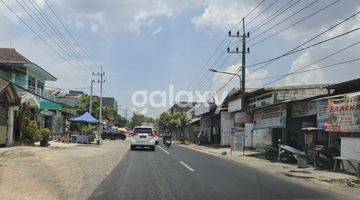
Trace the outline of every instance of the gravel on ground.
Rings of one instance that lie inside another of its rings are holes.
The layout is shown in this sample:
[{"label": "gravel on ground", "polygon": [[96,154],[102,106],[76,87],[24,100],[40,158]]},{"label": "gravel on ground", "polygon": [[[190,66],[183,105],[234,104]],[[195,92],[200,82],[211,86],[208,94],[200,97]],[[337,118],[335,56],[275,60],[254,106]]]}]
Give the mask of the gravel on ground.
[{"label": "gravel on ground", "polygon": [[113,169],[120,161],[129,148],[128,144],[121,140],[116,140],[112,141],[104,140],[102,145],[90,144],[66,144],[54,142],[48,147],[18,146],[0,149],[0,197],[5,200],[8,199],[14,200],[21,199],[51,200],[49,199],[87,199],[102,181],[110,174]]}]

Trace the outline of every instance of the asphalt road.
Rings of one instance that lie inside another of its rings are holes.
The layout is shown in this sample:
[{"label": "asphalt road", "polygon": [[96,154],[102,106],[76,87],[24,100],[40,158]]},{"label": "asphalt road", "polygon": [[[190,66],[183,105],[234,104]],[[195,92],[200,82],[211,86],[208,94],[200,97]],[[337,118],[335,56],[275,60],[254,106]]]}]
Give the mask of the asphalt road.
[{"label": "asphalt road", "polygon": [[132,199],[139,200],[148,200],[152,199],[157,200],[164,199],[169,200],[173,199],[186,200],[186,199],[207,200],[217,199],[222,200],[232,199],[236,200],[243,199],[342,199],[329,191],[305,187],[274,175],[270,175],[244,165],[192,150],[180,146],[172,145],[169,149],[160,145],[157,147],[155,152],[147,151],[129,151],[120,163],[95,191],[89,199],[117,199],[128,200]]}]

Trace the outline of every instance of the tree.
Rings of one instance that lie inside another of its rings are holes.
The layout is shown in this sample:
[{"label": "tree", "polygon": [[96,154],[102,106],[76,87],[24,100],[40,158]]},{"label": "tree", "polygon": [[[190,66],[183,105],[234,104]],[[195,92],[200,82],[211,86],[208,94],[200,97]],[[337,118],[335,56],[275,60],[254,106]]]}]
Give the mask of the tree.
[{"label": "tree", "polygon": [[154,123],[154,119],[153,118],[142,115],[133,115],[133,116],[130,122],[130,127],[133,128],[136,126],[140,126],[144,123],[152,123],[152,124]]},{"label": "tree", "polygon": [[173,129],[174,127],[176,131],[180,133],[180,137],[182,142],[184,143],[185,141],[185,136],[184,132],[185,128],[189,125],[190,121],[190,120],[185,113],[179,112],[175,112],[172,117],[171,116],[170,125]]},{"label": "tree", "polygon": [[169,128],[169,124],[171,117],[168,112],[164,112],[162,113],[161,113],[159,118],[157,119],[155,125],[156,123],[157,129],[161,132],[166,132]]},{"label": "tree", "polygon": [[[113,107],[103,106],[102,111],[102,120],[106,119],[109,123],[114,124],[119,127],[127,126],[128,120],[121,116]],[[90,98],[88,94],[84,94],[80,97],[80,101],[75,105],[76,113],[78,115],[80,115],[88,111],[90,102]],[[96,118],[98,119],[99,117],[100,103],[100,98],[98,97],[93,97],[92,100],[92,111],[91,115]]]},{"label": "tree", "polygon": [[158,125],[160,131],[166,131],[168,130],[175,133],[176,135],[179,134],[180,134],[180,138],[182,142],[185,142],[185,136],[184,131],[187,125],[188,126],[190,122],[190,120],[185,113],[179,112],[174,113],[173,115],[169,115],[167,112],[163,112],[157,120],[157,127]]}]

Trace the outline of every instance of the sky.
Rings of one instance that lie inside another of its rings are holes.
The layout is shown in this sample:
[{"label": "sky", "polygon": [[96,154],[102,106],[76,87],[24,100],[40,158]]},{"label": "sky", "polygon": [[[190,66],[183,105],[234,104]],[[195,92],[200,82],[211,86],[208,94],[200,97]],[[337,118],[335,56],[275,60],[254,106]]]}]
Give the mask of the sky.
[{"label": "sky", "polygon": [[[120,114],[126,107],[130,111],[139,110],[152,117],[156,117],[176,100],[170,96],[172,88],[175,94],[197,91],[202,94],[208,91],[227,92],[240,83],[235,77],[227,86],[222,87],[232,76],[208,72],[210,68],[235,72],[241,64],[240,54],[227,54],[226,49],[229,45],[233,51],[237,47],[241,47],[240,38],[227,37],[228,31],[242,31],[242,18],[252,11],[245,19],[245,30],[251,34],[246,43],[250,50],[246,55],[247,66],[281,55],[301,44],[360,10],[360,2],[353,0],[291,0],[287,1],[275,0],[202,0],[108,0],[104,1],[92,0],[1,0],[0,4],[0,47],[13,47],[26,57],[58,78],[56,82],[47,82],[47,87],[66,89],[81,89],[88,93],[91,79],[98,79],[91,72],[99,72],[102,65],[105,73],[104,96],[114,96],[120,106]],[[285,77],[272,83],[276,79],[268,77],[290,73],[298,70],[320,68],[335,63],[358,58],[360,48],[357,44],[320,62],[315,61],[357,42],[360,37],[359,30],[319,45],[292,54],[279,59],[260,70],[254,72],[260,65],[247,68],[246,73],[248,78],[247,87],[255,89],[264,86],[335,83],[360,77],[359,62],[331,67]],[[360,14],[302,46],[303,47],[319,42],[357,28],[360,23]],[[141,94],[148,98],[148,103],[141,104],[141,97],[134,100],[134,94]],[[99,96],[99,83],[94,84],[94,93]],[[46,19],[39,14],[47,17],[49,28],[52,24],[54,29],[46,29]]]}]

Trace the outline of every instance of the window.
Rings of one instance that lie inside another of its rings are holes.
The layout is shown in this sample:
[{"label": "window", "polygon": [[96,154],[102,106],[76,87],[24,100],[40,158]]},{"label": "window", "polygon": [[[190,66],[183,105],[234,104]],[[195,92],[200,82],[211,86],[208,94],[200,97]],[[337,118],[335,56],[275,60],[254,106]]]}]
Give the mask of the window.
[{"label": "window", "polygon": [[44,83],[39,81],[37,83],[37,93],[41,95],[43,94],[44,87]]},{"label": "window", "polygon": [[36,91],[35,92],[36,84],[36,79],[30,76],[28,78],[28,90],[29,88],[30,92],[35,93]]}]

